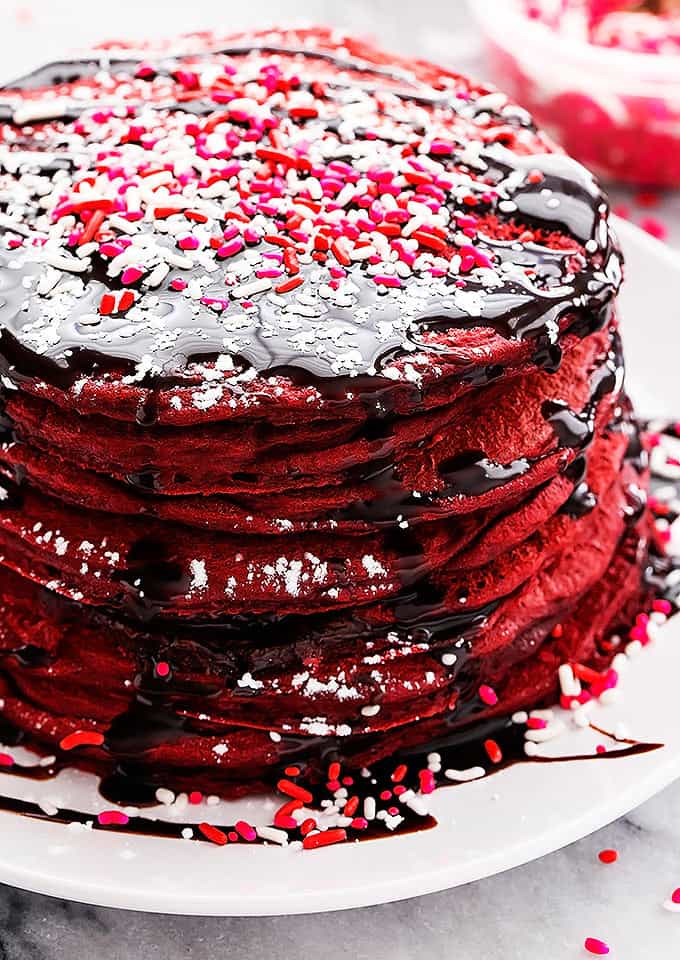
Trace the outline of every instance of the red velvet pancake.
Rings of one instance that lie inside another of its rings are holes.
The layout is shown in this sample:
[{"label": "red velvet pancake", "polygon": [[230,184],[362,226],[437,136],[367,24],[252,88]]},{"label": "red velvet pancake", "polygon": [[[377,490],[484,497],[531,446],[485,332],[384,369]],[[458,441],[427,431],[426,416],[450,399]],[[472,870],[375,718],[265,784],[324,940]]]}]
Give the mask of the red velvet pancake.
[{"label": "red velvet pancake", "polygon": [[331,753],[356,766],[555,696],[560,663],[604,664],[607,639],[640,605],[648,530],[644,501],[646,468],[623,384],[623,360],[613,305],[621,279],[621,257],[609,226],[607,201],[589,172],[565,157],[504,94],[430,64],[397,60],[363,43],[319,30],[185,38],[173,49],[108,50],[86,61],[55,63],[0,90],[0,366],[3,388],[3,441],[0,456],[0,672],[4,717],[34,742],[57,751],[71,733],[88,733],[72,760],[103,771],[133,770],[151,783],[230,793],[259,789],[291,756],[314,767]]}]

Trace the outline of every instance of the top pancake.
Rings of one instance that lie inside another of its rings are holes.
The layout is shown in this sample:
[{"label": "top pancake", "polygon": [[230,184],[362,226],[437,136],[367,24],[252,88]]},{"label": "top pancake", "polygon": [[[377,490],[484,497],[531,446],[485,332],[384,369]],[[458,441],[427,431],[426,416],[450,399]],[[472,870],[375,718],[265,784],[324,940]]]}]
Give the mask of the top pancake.
[{"label": "top pancake", "polygon": [[607,204],[585,168],[564,157],[502,93],[431,65],[397,60],[365,44],[318,29],[217,38],[188,37],[178,49],[106,50],[93,59],[51,65],[0,90],[0,310],[2,369],[9,384],[73,410],[121,420],[181,425],[246,417],[281,423],[354,416],[358,420],[448,404],[456,395],[502,376],[558,367],[563,352],[606,322],[620,279],[620,258],[607,223]]}]

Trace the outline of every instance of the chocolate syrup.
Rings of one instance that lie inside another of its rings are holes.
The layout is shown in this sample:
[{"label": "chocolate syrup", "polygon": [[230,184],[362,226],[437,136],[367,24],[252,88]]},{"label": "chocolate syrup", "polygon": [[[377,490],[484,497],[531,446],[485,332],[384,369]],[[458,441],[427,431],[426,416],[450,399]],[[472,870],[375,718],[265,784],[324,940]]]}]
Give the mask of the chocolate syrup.
[{"label": "chocolate syrup", "polygon": [[[664,744],[617,738],[603,729],[593,727],[603,736],[625,745],[606,752],[547,756],[527,756],[525,749],[524,727],[503,716],[480,724],[473,730],[457,730],[423,747],[403,749],[393,756],[372,765],[370,778],[353,777],[352,794],[359,798],[359,808],[363,809],[364,797],[374,796],[381,786],[394,786],[393,772],[402,763],[408,771],[402,782],[404,789],[419,790],[418,771],[428,767],[427,756],[435,750],[441,757],[441,772],[435,776],[436,786],[463,786],[463,781],[450,780],[445,773],[448,768],[463,770],[483,766],[488,777],[518,763],[538,764],[620,759],[647,753],[662,748]],[[183,831],[191,830],[195,841],[209,841],[194,822],[182,822],[132,815],[127,822],[100,824],[95,813],[66,808],[49,815],[36,802],[0,795],[0,810],[55,823],[90,823],[93,829],[163,838],[183,839]],[[119,805],[141,807],[156,805],[156,784],[145,780],[143,770],[121,768],[100,780],[100,792],[105,798]],[[48,766],[39,764],[0,766],[0,775],[38,781],[51,780],[70,760],[63,758]],[[431,815],[416,812],[407,805],[399,804],[399,814],[403,819],[396,832],[401,834],[434,828],[438,823]],[[325,789],[302,769],[297,779],[313,795],[308,807],[317,808],[326,795]],[[352,833],[352,840],[361,841],[393,835],[381,820],[373,820],[363,831]],[[485,746],[491,739],[498,746],[501,756],[495,763],[491,763]],[[235,824],[213,823],[217,830],[234,836]],[[326,765],[336,754],[327,747],[322,762]],[[284,771],[276,769],[271,776],[272,788]],[[294,839],[298,831],[287,831],[290,839]],[[252,842],[263,843],[262,837]]]}]

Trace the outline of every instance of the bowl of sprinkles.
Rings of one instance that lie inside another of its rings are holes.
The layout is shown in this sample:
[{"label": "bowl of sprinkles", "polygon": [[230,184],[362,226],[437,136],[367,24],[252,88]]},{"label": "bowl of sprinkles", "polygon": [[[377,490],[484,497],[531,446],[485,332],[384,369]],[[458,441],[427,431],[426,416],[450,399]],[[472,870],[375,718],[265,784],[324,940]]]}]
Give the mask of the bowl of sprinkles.
[{"label": "bowl of sprinkles", "polygon": [[680,7],[675,0],[488,0],[469,4],[483,31],[488,65],[495,79],[532,113],[572,155],[606,179],[642,185],[669,187],[680,185]]}]

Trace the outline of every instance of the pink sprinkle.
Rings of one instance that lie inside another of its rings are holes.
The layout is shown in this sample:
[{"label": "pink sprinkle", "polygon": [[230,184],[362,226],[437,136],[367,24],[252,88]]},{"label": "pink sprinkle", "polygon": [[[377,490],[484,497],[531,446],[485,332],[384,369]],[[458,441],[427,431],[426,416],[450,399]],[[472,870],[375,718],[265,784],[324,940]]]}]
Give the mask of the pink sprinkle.
[{"label": "pink sprinkle", "polygon": [[198,238],[191,234],[179,238],[178,244],[182,250],[196,250],[200,244]]},{"label": "pink sprinkle", "polygon": [[122,284],[129,285],[135,283],[143,276],[144,271],[138,267],[131,266],[124,270],[121,276]]},{"label": "pink sprinkle", "polygon": [[168,676],[170,672],[170,665],[165,661],[159,661],[156,665],[155,671],[158,677],[164,678]]},{"label": "pink sprinkle", "polygon": [[609,954],[610,950],[609,946],[604,941],[597,938],[587,937],[584,942],[585,949],[592,954],[601,956]]},{"label": "pink sprinkle", "polygon": [[12,757],[8,754],[4,753],[0,753],[0,766],[8,767],[13,765],[14,761]]},{"label": "pink sprinkle", "polygon": [[652,608],[655,612],[659,612],[668,615],[672,612],[672,607],[671,603],[667,600],[661,598],[657,598],[652,604]]},{"label": "pink sprinkle", "polygon": [[217,256],[221,258],[227,258],[232,256],[241,251],[244,246],[243,242],[240,237],[239,237],[229,242],[224,244],[217,249]]},{"label": "pink sprinkle", "polygon": [[113,810],[107,810],[109,811],[104,811],[98,815],[98,822],[102,825],[126,825],[129,821],[129,817],[121,811]]},{"label": "pink sprinkle", "polygon": [[671,895],[671,901],[676,904],[680,904],[680,887],[675,889]]},{"label": "pink sprinkle", "polygon": [[636,640],[645,645],[647,644],[649,639],[646,628],[644,626],[638,625],[629,630],[629,638],[632,640]]},{"label": "pink sprinkle", "polygon": [[431,141],[430,152],[435,155],[449,155],[453,153],[453,144],[447,141],[439,139],[436,139]]},{"label": "pink sprinkle", "polygon": [[186,289],[187,283],[184,279],[180,278],[176,278],[171,281],[169,285],[173,290],[178,291],[182,291]]},{"label": "pink sprinkle", "polygon": [[435,781],[433,772],[428,769],[420,770],[419,772],[420,789],[422,794],[428,794],[433,792],[435,788]]},{"label": "pink sprinkle", "polygon": [[393,288],[401,288],[401,280],[396,276],[380,275],[376,275],[373,279],[375,283],[381,285]]},{"label": "pink sprinkle", "polygon": [[495,691],[489,685],[480,685],[478,692],[481,701],[490,706],[495,706],[498,702],[498,697]]},{"label": "pink sprinkle", "polygon": [[243,820],[241,820],[236,822],[235,827],[236,831],[242,838],[248,842],[252,842],[256,839],[257,835],[255,828]]}]

